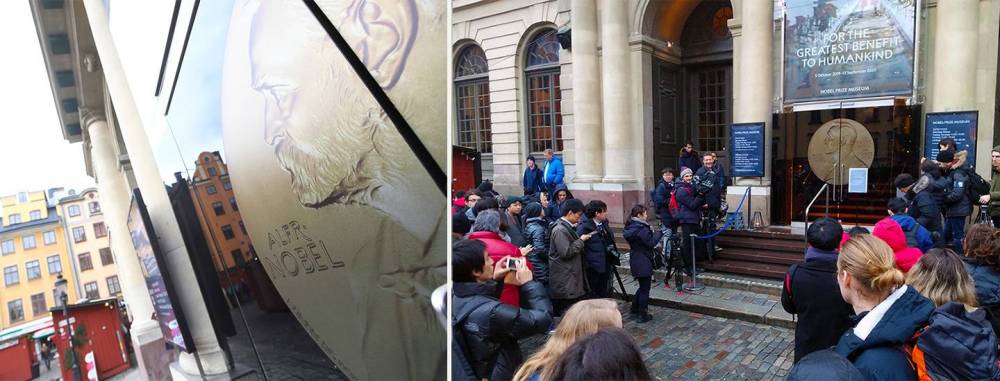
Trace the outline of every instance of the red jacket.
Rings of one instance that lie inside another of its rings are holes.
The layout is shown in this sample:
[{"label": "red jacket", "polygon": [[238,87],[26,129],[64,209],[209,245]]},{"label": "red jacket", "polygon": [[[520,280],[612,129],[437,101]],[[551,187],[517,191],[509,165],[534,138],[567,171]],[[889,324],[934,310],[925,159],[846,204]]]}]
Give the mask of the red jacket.
[{"label": "red jacket", "polygon": [[[518,247],[504,240],[496,233],[488,231],[479,231],[470,233],[467,238],[479,240],[485,243],[488,254],[495,263],[495,266],[500,266],[499,262],[504,256],[517,257],[523,257]],[[500,299],[501,303],[512,305],[516,307],[520,306],[519,286],[511,284],[505,284],[502,291]],[[524,261],[525,264],[531,268],[529,261]]]},{"label": "red jacket", "polygon": [[881,239],[891,247],[895,254],[895,259],[897,267],[905,273],[918,261],[922,253],[918,248],[907,247],[905,235],[902,229],[898,223],[890,218],[886,218],[877,222],[872,232],[873,235]]}]

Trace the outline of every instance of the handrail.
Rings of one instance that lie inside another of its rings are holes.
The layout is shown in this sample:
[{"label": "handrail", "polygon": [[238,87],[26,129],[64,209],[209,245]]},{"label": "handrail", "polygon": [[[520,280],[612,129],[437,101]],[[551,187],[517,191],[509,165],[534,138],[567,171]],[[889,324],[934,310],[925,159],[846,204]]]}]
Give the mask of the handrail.
[{"label": "handrail", "polygon": [[[830,183],[825,183],[821,188],[816,194],[812,200],[807,206],[805,210],[804,216],[805,224],[805,232],[804,236],[807,236],[809,224],[809,212],[811,208],[820,195],[824,193]],[[806,238],[806,242],[808,243],[808,238]]]},{"label": "handrail", "polygon": [[[727,218],[727,219],[723,226],[717,231],[713,233],[702,236],[692,235],[698,239],[703,239],[701,240],[712,238],[718,235],[728,227],[731,225],[731,220]],[[738,206],[735,213],[740,213],[744,201],[746,201],[749,194],[751,188],[748,186],[742,197]]]}]

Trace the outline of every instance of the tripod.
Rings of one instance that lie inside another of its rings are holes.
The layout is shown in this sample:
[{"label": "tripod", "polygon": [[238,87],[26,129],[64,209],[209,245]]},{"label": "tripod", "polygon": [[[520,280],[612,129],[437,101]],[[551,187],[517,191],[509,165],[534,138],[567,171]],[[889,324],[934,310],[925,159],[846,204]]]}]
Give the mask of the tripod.
[{"label": "tripod", "polygon": [[682,235],[678,233],[672,235],[669,239],[669,245],[670,249],[667,253],[665,240],[664,251],[666,252],[665,269],[666,275],[664,279],[664,283],[668,288],[671,276],[673,273],[675,284],[675,289],[680,293],[683,289],[683,272],[685,267],[681,255],[682,247],[681,246]]},{"label": "tripod", "polygon": [[[613,275],[619,285],[620,289],[620,293],[623,299],[627,302],[631,302],[629,295],[625,289],[620,275],[617,269],[616,265],[612,270]],[[608,247],[609,254],[619,259],[619,263],[620,261],[621,255],[616,246],[612,242]],[[612,292],[615,292],[614,288],[612,286]]]}]

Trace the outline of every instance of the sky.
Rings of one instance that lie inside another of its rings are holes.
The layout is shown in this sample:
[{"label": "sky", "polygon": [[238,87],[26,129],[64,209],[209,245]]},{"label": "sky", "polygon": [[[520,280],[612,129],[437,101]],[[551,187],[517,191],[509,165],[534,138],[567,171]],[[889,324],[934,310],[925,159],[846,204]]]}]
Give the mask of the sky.
[{"label": "sky", "polygon": [[0,130],[0,195],[7,195],[22,191],[40,190],[53,187],[73,188],[78,190],[95,185],[94,180],[86,175],[81,143],[70,144],[63,138],[54,100],[30,10],[28,1],[0,1],[0,50],[4,53],[0,63],[0,83],[4,84],[5,90],[0,92],[0,113],[3,117]]}]

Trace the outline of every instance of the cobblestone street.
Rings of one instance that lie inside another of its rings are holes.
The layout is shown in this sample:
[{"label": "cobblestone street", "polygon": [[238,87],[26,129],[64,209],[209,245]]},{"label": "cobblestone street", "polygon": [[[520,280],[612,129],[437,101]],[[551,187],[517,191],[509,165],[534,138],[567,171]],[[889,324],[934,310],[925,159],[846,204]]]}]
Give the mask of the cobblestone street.
[{"label": "cobblestone street", "polygon": [[[650,312],[654,317],[653,321],[641,325],[627,314],[629,304],[619,301],[625,322],[624,327],[640,346],[652,374],[660,380],[682,379],[687,380],[782,380],[792,366],[794,330],[654,306],[650,306]],[[543,343],[547,336],[537,336],[521,343],[527,357]]]}]

